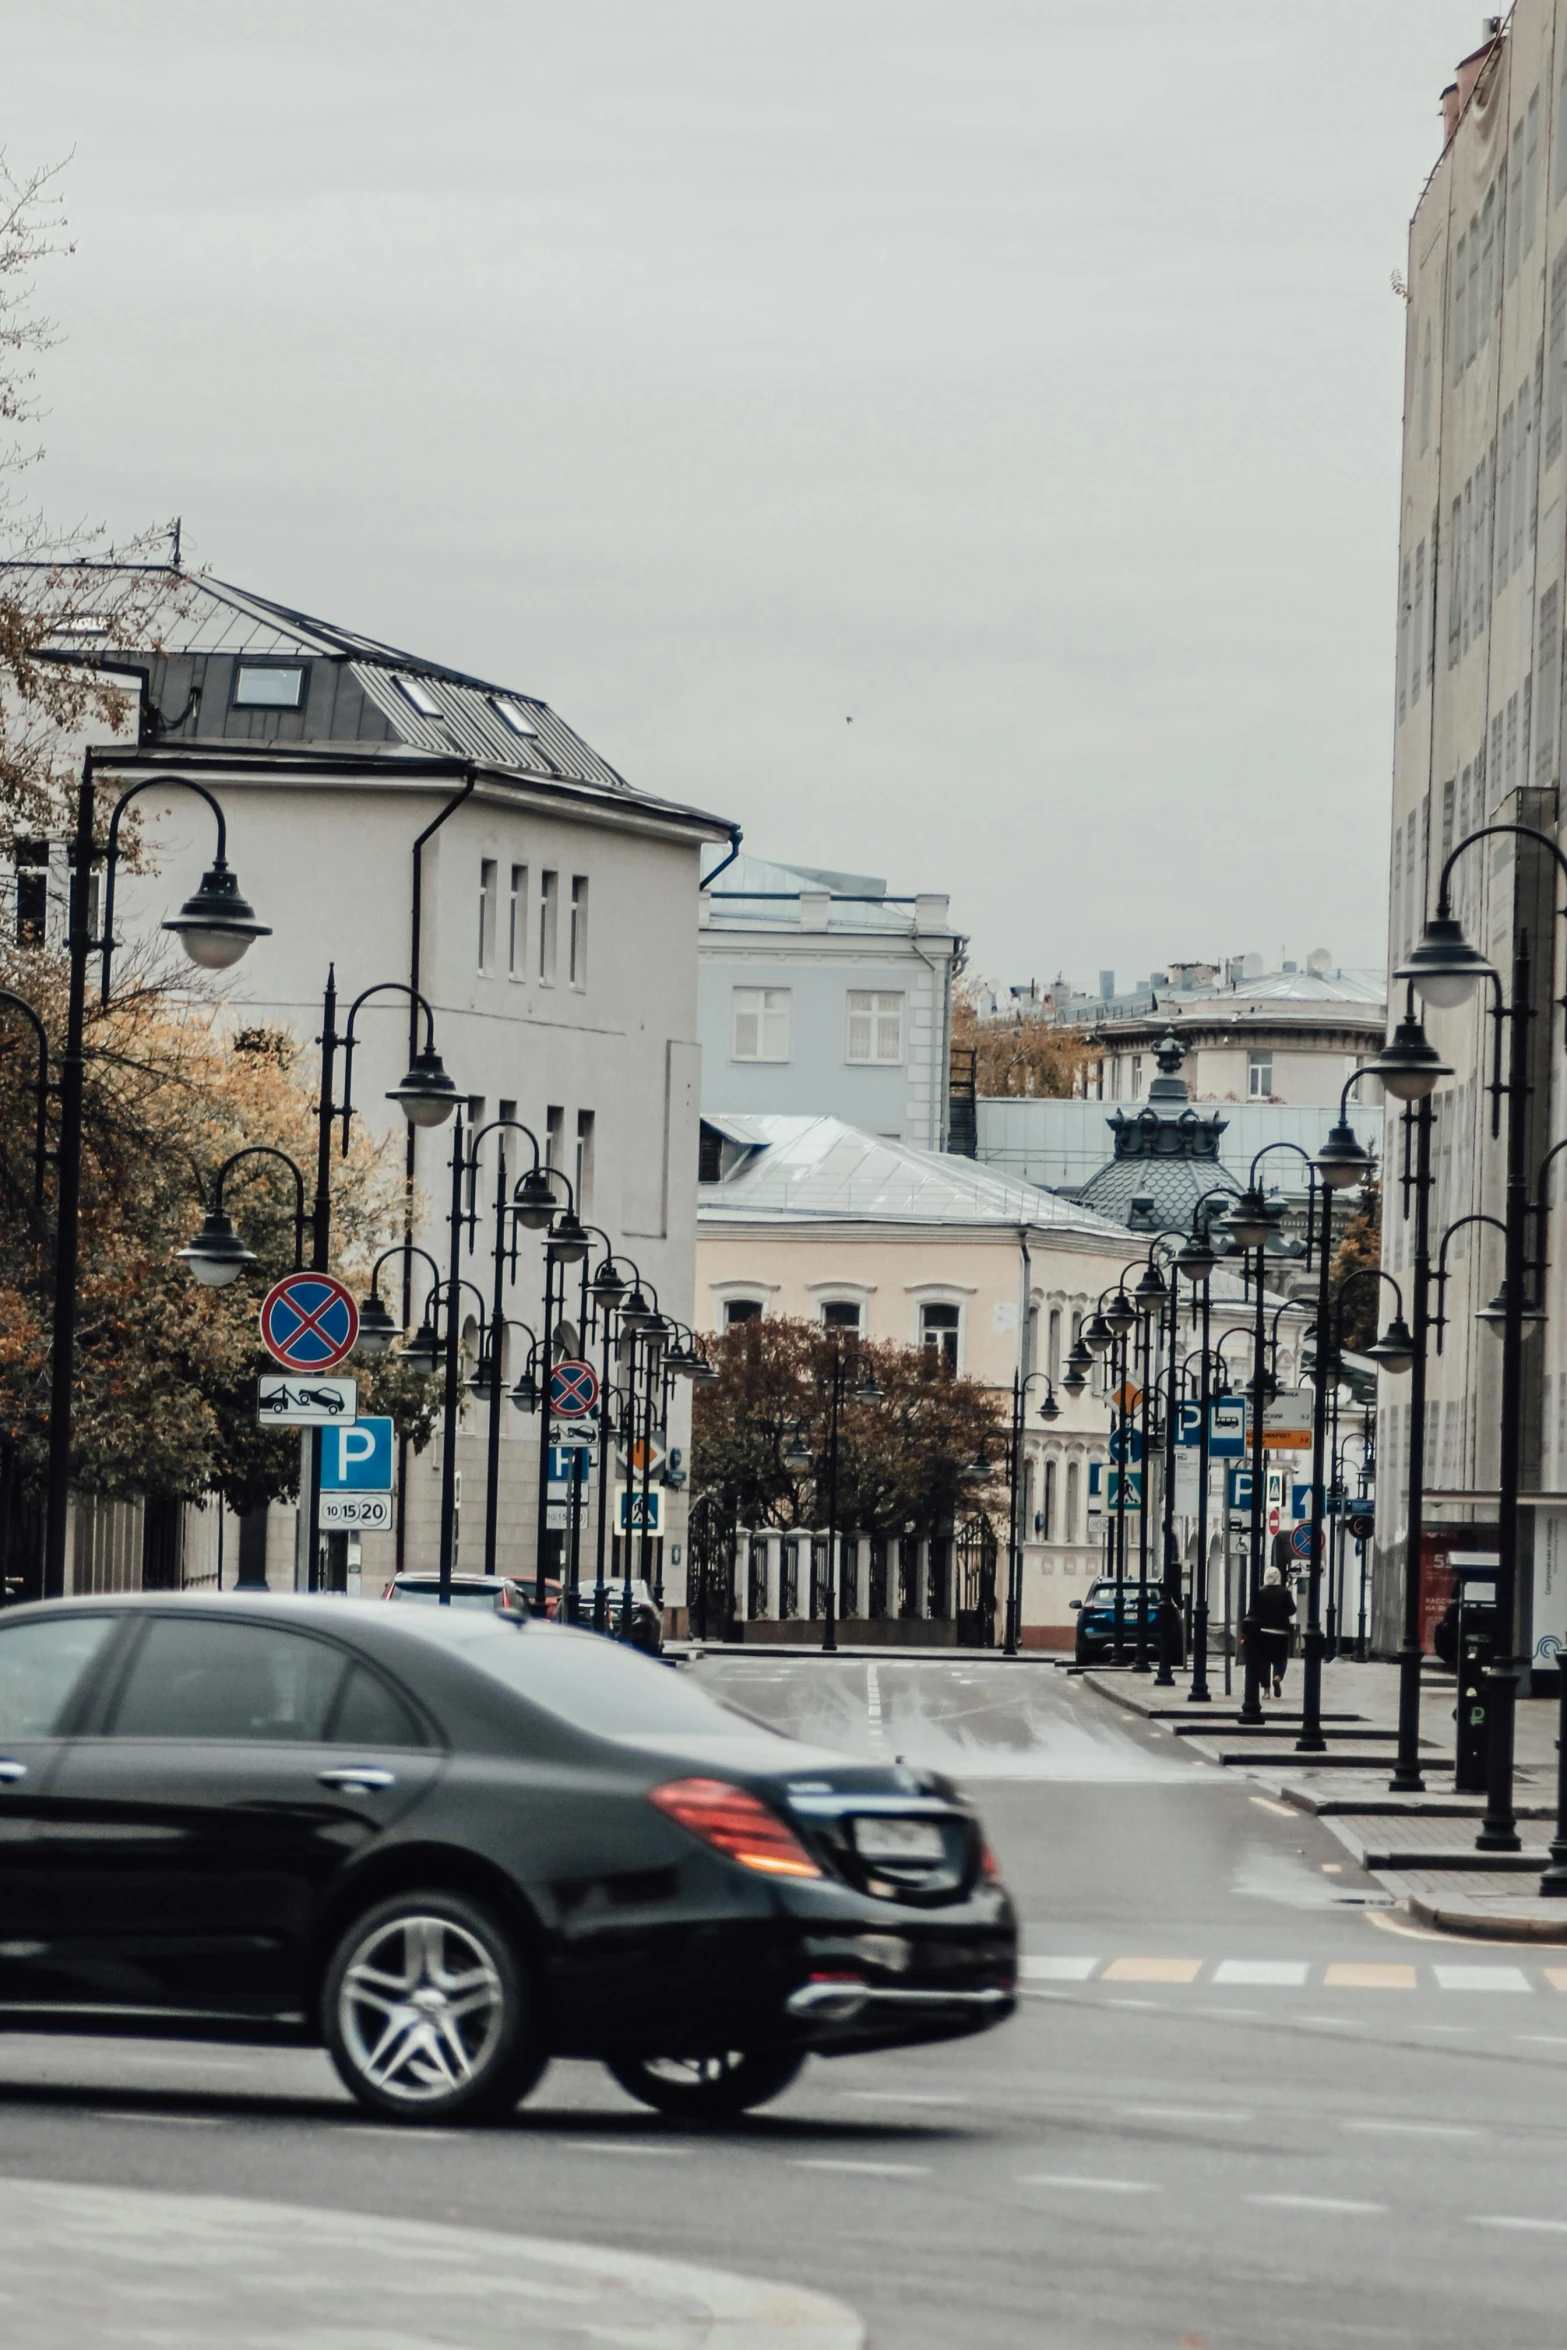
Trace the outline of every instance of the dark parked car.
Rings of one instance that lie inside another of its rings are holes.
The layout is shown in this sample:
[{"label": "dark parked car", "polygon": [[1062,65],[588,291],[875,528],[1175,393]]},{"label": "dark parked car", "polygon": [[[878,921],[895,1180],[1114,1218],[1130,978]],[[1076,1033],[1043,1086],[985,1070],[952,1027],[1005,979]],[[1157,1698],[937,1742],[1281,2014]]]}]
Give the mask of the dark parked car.
[{"label": "dark parked car", "polygon": [[[1070,1603],[1078,1614],[1074,1659],[1079,1665],[1103,1662],[1113,1654],[1116,1587],[1114,1577],[1098,1578],[1084,1599]],[[1135,1577],[1128,1577],[1121,1586],[1121,1616],[1124,1648],[1134,1647],[1137,1635],[1138,1583]],[[1159,1586],[1150,1584],[1147,1602],[1147,1620],[1150,1645],[1158,1640],[1161,1598]]]},{"label": "dark parked car", "polygon": [[94,1598],[7,1609],[0,1623],[0,2028],[325,2043],[347,2088],[367,2107],[406,2121],[479,2119],[514,2107],[555,2053],[601,2059],[632,2095],[669,2114],[734,2115],[780,2092],[812,2050],[831,2055],[950,2038],[994,2025],[1015,2005],[1016,1919],[974,1813],[942,1777],[917,1769],[856,1762],[778,1735],[625,1645],[494,1609],[209,1595]]}]

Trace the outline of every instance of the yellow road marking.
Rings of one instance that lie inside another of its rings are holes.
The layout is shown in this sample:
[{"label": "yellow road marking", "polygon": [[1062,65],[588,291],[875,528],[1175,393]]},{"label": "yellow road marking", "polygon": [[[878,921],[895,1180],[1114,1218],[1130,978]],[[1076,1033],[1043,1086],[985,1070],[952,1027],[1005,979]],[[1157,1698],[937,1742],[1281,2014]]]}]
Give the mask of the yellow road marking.
[{"label": "yellow road marking", "polygon": [[1351,1962],[1335,1962],[1327,1966],[1323,1979],[1324,1987],[1413,1989],[1417,1984],[1417,1969],[1411,1964],[1386,1964]]}]

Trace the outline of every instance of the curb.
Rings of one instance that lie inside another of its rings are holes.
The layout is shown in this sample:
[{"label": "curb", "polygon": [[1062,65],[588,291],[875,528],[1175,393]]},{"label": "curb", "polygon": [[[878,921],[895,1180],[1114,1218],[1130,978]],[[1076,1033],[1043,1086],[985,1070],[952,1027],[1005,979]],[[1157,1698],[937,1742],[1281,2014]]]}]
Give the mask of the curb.
[{"label": "curb", "polygon": [[1469,1938],[1512,1942],[1527,1941],[1558,1945],[1567,1944],[1567,1915],[1559,1922],[1541,1917],[1453,1909],[1422,1895],[1407,1895],[1404,1902],[1411,1916],[1431,1928]]}]

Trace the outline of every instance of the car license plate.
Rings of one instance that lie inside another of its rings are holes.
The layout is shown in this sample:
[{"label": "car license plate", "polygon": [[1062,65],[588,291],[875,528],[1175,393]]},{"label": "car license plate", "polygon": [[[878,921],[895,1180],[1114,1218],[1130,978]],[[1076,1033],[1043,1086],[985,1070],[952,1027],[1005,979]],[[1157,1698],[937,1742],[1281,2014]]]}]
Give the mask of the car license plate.
[{"label": "car license plate", "polygon": [[939,1862],[945,1858],[945,1843],[940,1825],[929,1821],[875,1817],[856,1817],[852,1824],[855,1848],[863,1859],[884,1862]]}]

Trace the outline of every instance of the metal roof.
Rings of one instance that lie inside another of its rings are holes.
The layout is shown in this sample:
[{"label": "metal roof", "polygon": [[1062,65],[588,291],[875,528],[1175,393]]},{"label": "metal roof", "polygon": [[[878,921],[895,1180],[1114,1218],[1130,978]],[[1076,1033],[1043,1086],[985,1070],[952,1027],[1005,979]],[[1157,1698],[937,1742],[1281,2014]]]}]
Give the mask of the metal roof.
[{"label": "metal roof", "polygon": [[882,878],[785,865],[744,853],[723,869],[721,886],[703,895],[703,926],[711,930],[800,930],[799,896],[828,894],[826,927],[831,932],[911,934],[915,926],[912,900],[887,900],[887,884]]},{"label": "metal roof", "polygon": [[[155,659],[230,659],[331,661],[347,669],[391,731],[392,740],[418,752],[467,760],[525,775],[587,783],[603,789],[630,790],[624,778],[539,697],[465,673],[310,616],[203,573],[178,572],[171,565],[102,565],[70,566],[71,606],[80,614],[101,580],[108,629],[100,636],[79,627],[62,633],[49,648],[91,662],[95,649],[110,661],[120,656],[126,632],[114,617],[117,608],[135,616],[134,631]],[[58,594],[63,567],[44,564],[4,565],[7,584],[35,608]],[[525,737],[507,725],[496,704],[515,704],[535,733]],[[411,679],[439,706],[438,716],[422,713],[401,686]],[[199,729],[170,737],[183,743],[199,739]]]},{"label": "metal roof", "polygon": [[965,1158],[924,1151],[862,1132],[830,1116],[759,1114],[706,1116],[729,1139],[749,1145],[748,1155],[718,1181],[699,1186],[698,1223],[703,1230],[752,1221],[802,1223],[853,1220],[887,1224],[1020,1226],[1124,1244],[1125,1230],[1106,1218],[1028,1184],[1004,1177]]}]

